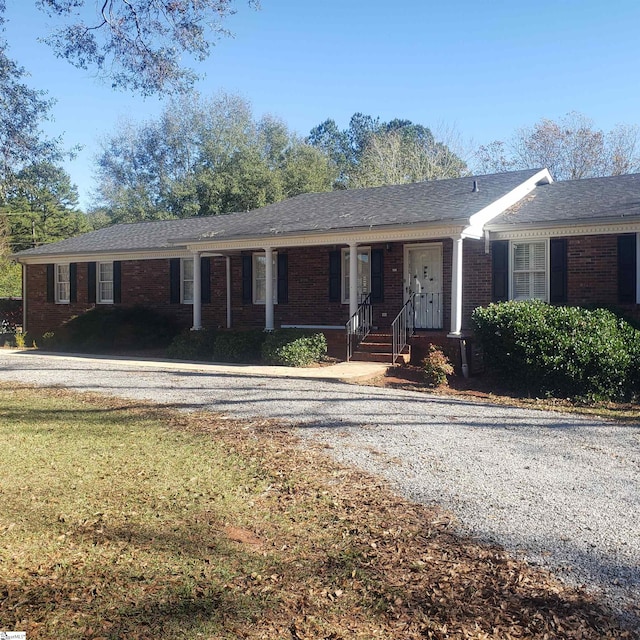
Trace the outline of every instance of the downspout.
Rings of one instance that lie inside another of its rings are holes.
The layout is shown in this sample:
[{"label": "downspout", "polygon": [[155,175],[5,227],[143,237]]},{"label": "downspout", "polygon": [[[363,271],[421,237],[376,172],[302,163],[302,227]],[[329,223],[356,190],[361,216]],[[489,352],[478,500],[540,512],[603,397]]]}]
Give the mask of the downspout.
[{"label": "downspout", "polygon": [[461,365],[462,373],[464,378],[469,378],[469,366],[467,360],[467,356],[466,339],[462,338],[460,339],[461,361]]}]

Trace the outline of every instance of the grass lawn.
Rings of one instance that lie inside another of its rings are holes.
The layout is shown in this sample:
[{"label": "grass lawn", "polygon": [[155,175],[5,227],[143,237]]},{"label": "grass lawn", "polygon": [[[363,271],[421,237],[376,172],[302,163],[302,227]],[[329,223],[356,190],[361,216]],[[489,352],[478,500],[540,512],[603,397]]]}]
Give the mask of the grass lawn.
[{"label": "grass lawn", "polygon": [[288,431],[271,422],[250,423],[226,420],[211,414],[187,415],[140,403],[4,384],[0,389],[0,630],[27,630],[27,639],[208,639],[265,638],[271,639],[554,638],[630,638],[616,626],[607,610],[584,594],[564,587],[549,575],[531,568],[498,549],[457,535],[449,514],[408,503],[371,478],[330,461],[320,450],[301,449]]}]

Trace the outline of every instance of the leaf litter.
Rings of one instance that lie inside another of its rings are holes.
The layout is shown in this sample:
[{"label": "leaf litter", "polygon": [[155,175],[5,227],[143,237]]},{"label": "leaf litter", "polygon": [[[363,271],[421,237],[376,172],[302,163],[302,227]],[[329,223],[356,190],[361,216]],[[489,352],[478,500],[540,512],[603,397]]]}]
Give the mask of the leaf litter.
[{"label": "leaf litter", "polygon": [[[88,412],[103,412],[110,420],[91,436],[107,438],[110,449],[122,435],[113,425],[125,424],[140,437],[125,452],[136,476],[134,481],[121,466],[115,476],[87,478],[83,490],[101,495],[100,508],[37,489],[27,470],[20,481],[37,497],[34,508],[20,513],[21,492],[11,495],[11,474],[4,469],[0,490],[8,499],[0,512],[0,529],[7,544],[0,554],[0,628],[27,630],[29,638],[201,638],[374,639],[568,639],[637,638],[636,630],[624,628],[611,610],[586,591],[565,586],[551,574],[513,557],[498,546],[485,544],[460,534],[452,515],[438,508],[417,505],[399,497],[378,479],[332,461],[320,448],[303,448],[291,430],[271,420],[240,421],[209,414],[183,414],[162,407],[64,391],[3,387],[0,392],[21,404],[26,433],[30,431],[28,403],[34,411],[43,400],[51,411],[74,408],[78,422],[66,426],[73,434],[82,430]],[[232,489],[186,466],[173,469],[172,485],[168,487],[145,441],[152,442],[168,438],[178,457],[182,446],[192,455],[194,447],[211,456],[208,464],[232,474]],[[73,474],[58,461],[56,474]],[[147,468],[145,481],[138,479],[139,468]],[[10,437],[5,419],[1,430]]]}]

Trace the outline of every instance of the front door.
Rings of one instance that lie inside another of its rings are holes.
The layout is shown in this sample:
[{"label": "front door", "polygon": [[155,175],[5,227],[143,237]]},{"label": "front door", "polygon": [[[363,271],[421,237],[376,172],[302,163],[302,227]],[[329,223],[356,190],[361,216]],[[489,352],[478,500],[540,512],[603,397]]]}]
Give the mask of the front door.
[{"label": "front door", "polygon": [[433,243],[428,245],[408,246],[405,264],[405,293],[406,299],[413,298],[414,310],[414,324],[416,329],[442,329],[442,244]]}]

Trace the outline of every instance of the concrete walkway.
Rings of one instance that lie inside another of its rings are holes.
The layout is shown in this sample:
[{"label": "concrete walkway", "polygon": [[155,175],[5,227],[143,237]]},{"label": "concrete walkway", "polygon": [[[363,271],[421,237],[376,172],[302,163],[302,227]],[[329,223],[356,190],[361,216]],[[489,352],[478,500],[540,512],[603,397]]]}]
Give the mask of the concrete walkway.
[{"label": "concrete walkway", "polygon": [[202,362],[175,360],[159,360],[151,358],[122,356],[109,356],[85,354],[63,354],[55,352],[9,349],[2,349],[2,355],[19,357],[34,356],[44,356],[64,360],[81,360],[97,363],[117,363],[127,366],[151,368],[160,368],[167,371],[190,371],[222,375],[272,377],[343,381],[354,381],[367,379],[384,374],[389,364],[366,362],[341,362],[332,365],[312,367],[295,367]]}]

